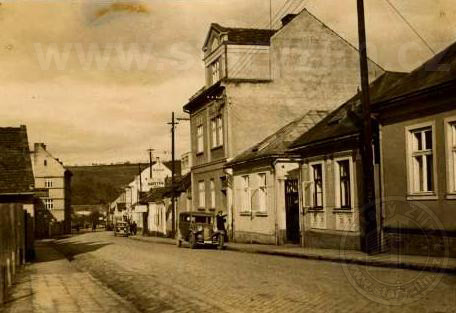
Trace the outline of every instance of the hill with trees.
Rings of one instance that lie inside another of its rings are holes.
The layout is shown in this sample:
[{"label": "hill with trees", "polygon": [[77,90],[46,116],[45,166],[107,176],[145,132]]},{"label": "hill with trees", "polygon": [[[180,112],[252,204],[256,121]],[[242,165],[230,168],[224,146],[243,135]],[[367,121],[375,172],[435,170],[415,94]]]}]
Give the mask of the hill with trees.
[{"label": "hill with trees", "polygon": [[74,166],[66,167],[73,173],[72,182],[72,205],[92,205],[112,202],[118,197],[123,187],[130,183],[139,172],[139,166],[143,169],[150,165],[148,163],[136,164],[124,163],[126,164],[103,165],[81,166]]}]

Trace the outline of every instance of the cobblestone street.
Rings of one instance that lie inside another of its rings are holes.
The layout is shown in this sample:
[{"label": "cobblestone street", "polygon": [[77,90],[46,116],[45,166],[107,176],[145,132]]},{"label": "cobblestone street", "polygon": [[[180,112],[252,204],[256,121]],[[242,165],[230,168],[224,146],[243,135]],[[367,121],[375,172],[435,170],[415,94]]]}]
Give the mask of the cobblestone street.
[{"label": "cobblestone street", "polygon": [[[179,250],[176,246],[135,241],[128,238],[115,237],[109,232],[99,232],[80,235],[56,241],[53,246],[70,260],[72,267],[80,273],[67,279],[72,279],[70,293],[80,293],[81,287],[89,294],[91,286],[85,276],[89,274],[128,303],[131,311],[137,310],[143,312],[368,312],[455,312],[456,302],[456,277],[448,274],[441,277],[431,273],[421,273],[422,277],[430,280],[441,279],[437,286],[421,300],[405,306],[386,306],[369,300],[355,290],[345,275],[341,264],[235,252],[199,249],[193,250],[185,248]],[[397,270],[371,267],[365,272],[385,280],[412,279],[418,273],[410,270]],[[350,270],[355,270],[358,266],[350,265]],[[106,298],[100,294],[100,300]],[[55,288],[55,293],[62,292]]]}]

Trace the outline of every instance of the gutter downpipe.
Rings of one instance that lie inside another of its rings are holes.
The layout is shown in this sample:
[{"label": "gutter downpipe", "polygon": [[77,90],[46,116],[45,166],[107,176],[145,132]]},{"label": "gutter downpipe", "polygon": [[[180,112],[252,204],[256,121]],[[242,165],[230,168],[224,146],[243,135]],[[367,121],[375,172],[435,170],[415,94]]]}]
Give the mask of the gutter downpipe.
[{"label": "gutter downpipe", "polygon": [[384,244],[385,240],[384,233],[385,206],[385,201],[382,200],[385,199],[384,177],[383,156],[383,148],[382,143],[383,139],[382,130],[382,125],[378,121],[378,142],[379,148],[378,146],[379,152],[379,181],[379,191],[381,196],[379,206],[379,230],[378,228],[379,234],[379,241],[380,239],[379,246],[380,252],[383,252],[385,246]]},{"label": "gutter downpipe", "polygon": [[276,165],[275,162],[274,158],[271,162],[271,169],[273,176],[273,181],[274,199],[275,219],[274,223],[275,230],[274,228],[275,236],[275,243],[278,247],[279,243],[278,223],[278,193],[276,181],[277,181],[275,165]]}]

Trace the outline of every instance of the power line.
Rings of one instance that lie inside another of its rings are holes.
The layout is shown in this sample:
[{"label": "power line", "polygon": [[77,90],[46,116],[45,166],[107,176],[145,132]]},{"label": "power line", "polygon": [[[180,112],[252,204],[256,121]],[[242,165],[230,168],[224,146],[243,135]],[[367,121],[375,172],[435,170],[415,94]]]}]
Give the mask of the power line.
[{"label": "power line", "polygon": [[[285,13],[292,3],[293,0],[287,0],[282,6],[274,15],[272,18],[272,22],[270,21],[266,24],[258,20],[254,23],[254,27],[263,28],[269,28],[271,24],[273,29],[275,24],[276,23],[278,19],[279,21],[282,14]],[[238,74],[238,68],[242,66],[246,60],[246,57],[248,60],[250,53],[258,53],[258,51],[253,51],[257,48],[251,48],[247,50],[245,55],[239,59],[236,63],[235,62],[231,68],[233,72],[233,73]]]},{"label": "power line", "polygon": [[435,56],[436,52],[433,49],[427,42],[419,33],[413,26],[405,17],[399,10],[399,9],[394,6],[390,0],[384,0],[408,26],[415,34],[424,44]]},{"label": "power line", "polygon": [[[246,66],[250,64],[253,57],[264,50],[255,50],[255,48],[251,48],[245,52],[246,54],[242,57],[235,63],[231,69],[233,77],[241,72]],[[275,23],[280,22],[283,14],[292,13],[302,6],[305,7],[305,0],[299,0],[294,8],[292,8],[292,1],[286,1],[279,11],[275,15],[272,23],[274,29],[275,27]]]}]

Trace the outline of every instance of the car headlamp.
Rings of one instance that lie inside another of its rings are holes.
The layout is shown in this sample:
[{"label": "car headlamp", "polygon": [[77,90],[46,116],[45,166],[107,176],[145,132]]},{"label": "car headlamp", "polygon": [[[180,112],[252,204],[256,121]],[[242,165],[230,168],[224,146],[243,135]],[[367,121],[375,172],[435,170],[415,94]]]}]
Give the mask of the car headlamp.
[{"label": "car headlamp", "polygon": [[203,226],[201,225],[200,225],[197,227],[197,231],[200,232],[204,231],[203,230]]}]

